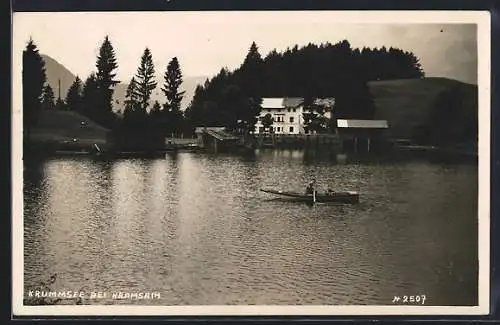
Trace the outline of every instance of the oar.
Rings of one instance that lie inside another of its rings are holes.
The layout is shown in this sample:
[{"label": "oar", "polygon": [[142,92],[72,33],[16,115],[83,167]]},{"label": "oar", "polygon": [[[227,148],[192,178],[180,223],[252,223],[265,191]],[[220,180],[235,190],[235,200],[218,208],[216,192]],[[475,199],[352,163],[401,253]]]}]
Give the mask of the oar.
[{"label": "oar", "polygon": [[313,190],[313,204],[317,203],[316,202],[316,192],[314,188]]}]

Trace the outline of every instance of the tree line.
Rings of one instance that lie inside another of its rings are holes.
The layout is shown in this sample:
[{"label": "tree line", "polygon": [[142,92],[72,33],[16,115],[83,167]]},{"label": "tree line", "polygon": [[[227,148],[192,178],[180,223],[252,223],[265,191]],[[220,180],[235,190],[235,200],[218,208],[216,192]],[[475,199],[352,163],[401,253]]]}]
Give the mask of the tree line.
[{"label": "tree line", "polygon": [[[325,122],[325,108],[314,104],[313,98],[335,98],[333,113],[334,118],[348,118],[371,119],[375,113],[375,106],[367,85],[367,81],[395,79],[423,78],[425,74],[418,59],[413,53],[395,48],[352,48],[347,39],[334,44],[326,43],[318,45],[310,43],[306,46],[289,48],[282,52],[272,50],[264,58],[260,55],[257,45],[253,42],[241,66],[233,72],[224,68],[215,76],[197,87],[191,104],[186,111],[186,119],[192,125],[205,125],[210,126],[221,125],[221,120],[232,128],[238,128],[242,123],[251,127],[255,121],[252,117],[255,112],[254,105],[264,97],[301,97],[310,112],[304,116],[310,130],[325,131],[334,126]],[[266,117],[265,124],[273,123]],[[236,103],[240,106],[232,110]]]},{"label": "tree line", "polygon": [[83,82],[78,75],[68,90],[64,101],[61,97],[55,100],[54,92],[50,85],[46,83],[45,63],[32,39],[30,39],[23,53],[23,77],[24,127],[28,139],[32,128],[36,127],[38,114],[43,110],[55,109],[76,111],[103,126],[110,129],[114,134],[115,144],[119,147],[130,149],[144,148],[146,146],[161,146],[166,135],[173,133],[177,135],[184,132],[184,117],[180,108],[184,92],[179,90],[182,83],[182,74],[177,57],[171,59],[164,74],[164,82],[161,89],[165,96],[165,102],[160,104],[157,100],[151,104],[151,94],[157,86],[155,71],[152,54],[149,48],[144,49],[137,71],[128,84],[122,117],[113,111],[113,99],[114,87],[122,81],[116,80],[116,72],[118,65],[114,49],[107,35],[100,47],[96,62],[96,71],[91,73]]},{"label": "tree line", "polygon": [[77,76],[67,93],[65,99],[54,100],[54,92],[46,82],[44,63],[34,42],[30,39],[23,54],[23,89],[25,128],[29,136],[30,129],[36,125],[36,116],[43,109],[65,109],[77,111],[92,120],[112,130],[119,146],[138,147],[161,145],[165,136],[172,134],[182,134],[191,135],[195,126],[224,126],[233,132],[246,133],[253,130],[258,118],[263,97],[302,97],[310,111],[305,118],[310,129],[320,131],[331,127],[324,119],[325,109],[314,104],[314,98],[335,97],[335,105],[333,112],[335,118],[373,118],[375,107],[367,86],[367,81],[378,80],[424,77],[424,73],[418,59],[411,53],[396,48],[364,49],[353,49],[347,39],[337,43],[312,44],[302,47],[295,46],[282,52],[272,51],[262,58],[256,43],[252,43],[240,67],[232,71],[224,68],[216,75],[197,87],[192,101],[184,113],[180,106],[184,94],[180,89],[182,82],[182,72],[177,58],[172,58],[165,70],[161,87],[165,101],[151,103],[151,94],[157,86],[152,54],[149,48],[145,48],[136,73],[128,84],[122,117],[113,112],[113,98],[114,88],[120,81],[115,78],[118,64],[113,46],[107,35],[100,47],[96,62],[96,70],[83,81]]}]

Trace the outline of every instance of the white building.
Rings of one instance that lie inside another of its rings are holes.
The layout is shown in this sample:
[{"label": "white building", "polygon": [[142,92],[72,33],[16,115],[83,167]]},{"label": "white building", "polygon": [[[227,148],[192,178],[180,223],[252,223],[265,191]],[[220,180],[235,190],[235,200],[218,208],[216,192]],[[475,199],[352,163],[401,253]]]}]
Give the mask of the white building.
[{"label": "white building", "polygon": [[[304,114],[303,102],[303,98],[291,97],[285,98],[262,98],[261,112],[255,127],[255,134],[258,134],[271,131],[264,129],[261,119],[269,113],[273,119],[273,123],[271,126],[273,133],[278,134],[305,134],[303,112]],[[325,106],[326,110],[325,117],[331,118],[331,109],[334,103],[334,98],[329,98],[327,99],[319,99],[315,100],[315,104]]]}]

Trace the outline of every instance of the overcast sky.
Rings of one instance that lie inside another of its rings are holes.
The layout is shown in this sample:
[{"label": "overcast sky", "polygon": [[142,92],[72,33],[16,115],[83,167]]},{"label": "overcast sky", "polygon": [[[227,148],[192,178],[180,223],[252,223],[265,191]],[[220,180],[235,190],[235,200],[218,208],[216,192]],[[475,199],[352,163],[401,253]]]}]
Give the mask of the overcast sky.
[{"label": "overcast sky", "polygon": [[136,70],[145,47],[149,47],[152,52],[157,74],[163,74],[170,59],[178,56],[184,76],[212,76],[225,66],[231,69],[238,67],[242,62],[252,41],[256,41],[263,56],[275,47],[279,51],[296,44],[303,45],[310,43],[335,42],[346,39],[355,47],[396,47],[413,52],[420,59],[427,76],[438,76],[451,78],[470,83],[477,83],[477,28],[471,19],[467,19],[468,24],[461,23],[450,14],[406,16],[395,12],[389,16],[378,15],[362,16],[360,13],[316,12],[196,12],[48,13],[15,13],[13,25],[14,55],[20,55],[31,35],[41,53],[50,55],[74,73],[84,78],[94,69],[99,46],[105,35],[109,36],[116,53],[119,66],[118,79],[128,82]]}]

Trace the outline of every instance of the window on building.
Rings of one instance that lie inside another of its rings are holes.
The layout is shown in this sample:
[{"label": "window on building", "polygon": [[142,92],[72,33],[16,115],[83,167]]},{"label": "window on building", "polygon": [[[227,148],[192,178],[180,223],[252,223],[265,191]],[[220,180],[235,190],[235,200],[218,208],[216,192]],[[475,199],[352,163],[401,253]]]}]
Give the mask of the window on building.
[{"label": "window on building", "polygon": [[289,129],[289,132],[292,133],[294,132],[294,128],[292,125]]},{"label": "window on building", "polygon": [[293,108],[293,112],[296,112],[296,108]]},{"label": "window on building", "polygon": [[290,123],[294,123],[294,117],[290,117]]},{"label": "window on building", "polygon": [[264,127],[259,127],[259,133],[263,133],[264,131]]},{"label": "window on building", "polygon": [[289,108],[286,110],[289,112],[292,110]]}]

